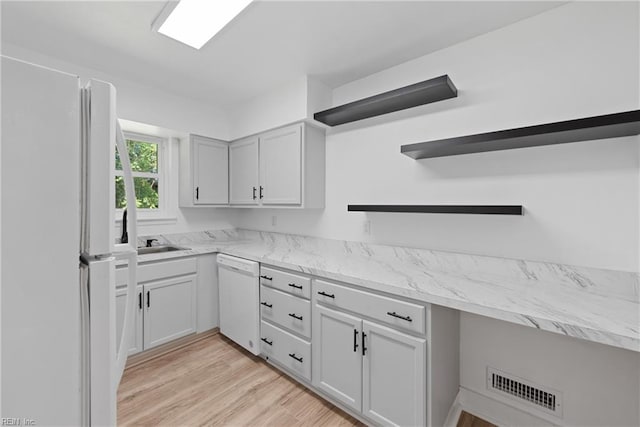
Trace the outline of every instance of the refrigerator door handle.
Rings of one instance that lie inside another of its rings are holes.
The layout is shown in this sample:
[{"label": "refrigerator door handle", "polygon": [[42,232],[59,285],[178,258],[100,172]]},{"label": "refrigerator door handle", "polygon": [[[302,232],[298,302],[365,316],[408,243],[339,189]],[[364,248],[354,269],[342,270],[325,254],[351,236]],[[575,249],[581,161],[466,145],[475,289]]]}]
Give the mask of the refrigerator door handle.
[{"label": "refrigerator door handle", "polygon": [[115,253],[116,258],[124,258],[128,259],[128,284],[122,335],[120,340],[116,362],[116,368],[114,382],[114,392],[116,391],[124,370],[132,337],[135,313],[137,276],[137,220],[136,199],[134,183],[128,153],[124,136],[120,126],[116,118],[116,146],[120,155],[123,171],[129,222],[128,228],[129,242],[131,243],[115,246],[119,249],[125,249]]}]

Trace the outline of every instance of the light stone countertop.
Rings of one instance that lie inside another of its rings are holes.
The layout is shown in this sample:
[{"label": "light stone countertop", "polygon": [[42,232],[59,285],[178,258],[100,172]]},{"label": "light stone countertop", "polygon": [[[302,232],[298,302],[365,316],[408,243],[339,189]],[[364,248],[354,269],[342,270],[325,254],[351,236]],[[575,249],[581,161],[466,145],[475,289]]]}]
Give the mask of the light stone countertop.
[{"label": "light stone countertop", "polygon": [[360,286],[364,288],[402,296],[492,318],[569,336],[640,352],[640,274],[633,272],[617,271],[511,259],[325,239],[303,236],[245,230],[220,230],[193,233],[153,236],[161,242],[189,248],[188,250],[139,256],[139,262],[144,262],[218,252],[253,260],[261,263]]}]

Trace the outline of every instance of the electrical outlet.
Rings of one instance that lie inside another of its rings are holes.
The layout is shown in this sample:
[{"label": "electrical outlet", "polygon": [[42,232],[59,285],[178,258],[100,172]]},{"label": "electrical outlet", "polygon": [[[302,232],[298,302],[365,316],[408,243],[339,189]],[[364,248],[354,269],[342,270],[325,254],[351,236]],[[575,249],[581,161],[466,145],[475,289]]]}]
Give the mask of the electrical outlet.
[{"label": "electrical outlet", "polygon": [[276,227],[277,225],[277,216],[273,215],[275,216],[272,216],[271,223],[272,227]]},{"label": "electrical outlet", "polygon": [[364,234],[371,235],[371,220],[367,219],[364,222],[363,227]]}]

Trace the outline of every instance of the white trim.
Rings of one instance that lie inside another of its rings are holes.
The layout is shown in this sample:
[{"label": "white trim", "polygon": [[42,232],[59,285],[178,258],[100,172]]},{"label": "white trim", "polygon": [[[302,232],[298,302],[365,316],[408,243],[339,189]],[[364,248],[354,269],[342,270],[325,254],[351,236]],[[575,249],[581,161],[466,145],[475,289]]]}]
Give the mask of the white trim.
[{"label": "white trim", "polygon": [[[123,131],[125,140],[132,140],[147,143],[156,144],[158,147],[157,173],[132,171],[132,177],[158,179],[158,208],[152,209],[138,208],[138,221],[141,223],[149,222],[159,224],[172,224],[178,221],[170,212],[171,200],[169,188],[170,182],[170,170],[171,148],[170,139],[162,137],[135,132]],[[116,218],[121,218],[123,213],[123,209],[115,209],[115,214]],[[113,176],[122,176],[122,171],[114,168]]]},{"label": "white trim", "polygon": [[461,386],[458,394],[450,412],[445,425],[449,426],[456,425],[457,421],[462,410],[479,417],[498,426],[515,426],[562,425],[558,419],[553,420],[549,417],[541,418],[488,396]]},{"label": "white trim", "polygon": [[459,401],[461,392],[459,391],[454,402],[451,407],[448,414],[443,427],[456,427],[461,414],[463,409]]},{"label": "white trim", "polygon": [[142,142],[153,143],[160,145],[165,143],[167,139],[163,137],[152,135],[136,132],[128,131],[124,130],[123,133],[125,137],[125,140],[133,140]]},{"label": "white trim", "polygon": [[[177,217],[163,217],[165,216],[151,217],[142,218],[138,218],[137,223],[144,225],[169,225],[177,223]],[[115,220],[115,222],[118,227],[122,222],[121,218]],[[138,213],[140,213],[141,209],[138,209]]]},{"label": "white trim", "polygon": [[[131,173],[133,177],[157,179],[160,180],[161,176],[160,175],[162,174],[158,173],[146,172],[132,171],[132,173]],[[114,174],[116,176],[124,176],[123,172],[120,170],[116,170]]]}]

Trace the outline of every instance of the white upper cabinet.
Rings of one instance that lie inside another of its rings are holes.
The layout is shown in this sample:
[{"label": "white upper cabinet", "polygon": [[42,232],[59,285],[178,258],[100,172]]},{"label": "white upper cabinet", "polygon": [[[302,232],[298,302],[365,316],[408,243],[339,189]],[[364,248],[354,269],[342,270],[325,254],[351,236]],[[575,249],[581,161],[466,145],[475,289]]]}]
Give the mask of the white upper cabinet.
[{"label": "white upper cabinet", "polygon": [[195,135],[191,135],[188,141],[183,141],[181,145],[180,158],[180,207],[186,207],[221,205],[227,205],[229,201],[229,146],[227,142]]},{"label": "white upper cabinet", "polygon": [[259,162],[259,142],[258,137],[254,136],[231,143],[230,149],[230,203],[233,205],[257,205],[259,201],[259,178],[258,174]]},{"label": "white upper cabinet", "polygon": [[325,197],[325,140],[324,131],[304,123],[298,123],[230,143],[230,205],[240,207],[252,206],[294,208],[323,208]]},{"label": "white upper cabinet", "polygon": [[260,135],[260,159],[259,163],[260,177],[260,183],[263,192],[261,200],[263,205],[300,205],[302,201],[301,195],[302,175],[302,125],[295,125]]}]

